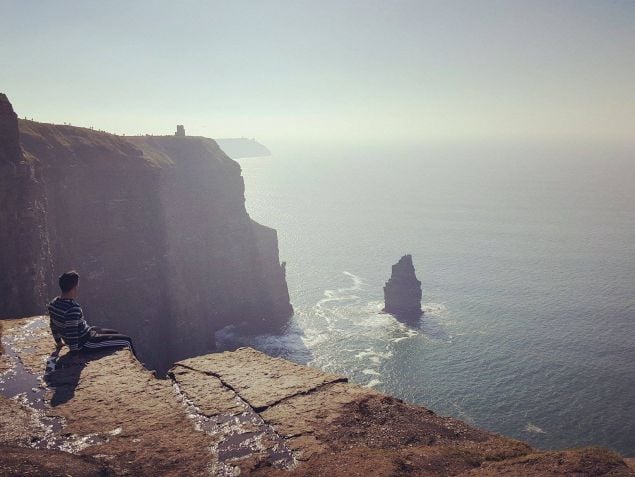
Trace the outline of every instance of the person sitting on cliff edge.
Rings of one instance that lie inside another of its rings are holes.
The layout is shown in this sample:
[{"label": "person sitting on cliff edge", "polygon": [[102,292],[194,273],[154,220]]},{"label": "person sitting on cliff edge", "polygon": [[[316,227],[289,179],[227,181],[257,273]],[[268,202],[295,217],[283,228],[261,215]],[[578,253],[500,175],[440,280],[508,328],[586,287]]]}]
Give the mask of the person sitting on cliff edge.
[{"label": "person sitting on cliff edge", "polygon": [[59,278],[59,284],[62,294],[51,301],[47,306],[50,318],[50,326],[56,346],[58,352],[66,343],[74,355],[83,349],[96,349],[114,347],[129,347],[132,353],[136,356],[130,337],[112,329],[107,329],[88,325],[84,319],[81,307],[75,300],[78,296],[79,274],[75,271],[69,271],[62,274]]}]

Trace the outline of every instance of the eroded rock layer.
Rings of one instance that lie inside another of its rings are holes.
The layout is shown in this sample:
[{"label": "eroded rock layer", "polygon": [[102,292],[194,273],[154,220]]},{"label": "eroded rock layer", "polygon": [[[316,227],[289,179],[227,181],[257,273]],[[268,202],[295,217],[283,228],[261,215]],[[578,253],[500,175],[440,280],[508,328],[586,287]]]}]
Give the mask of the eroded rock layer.
[{"label": "eroded rock layer", "polygon": [[[171,368],[169,380],[158,380],[125,351],[76,356],[50,356],[52,341],[44,317],[5,323],[0,380],[0,440],[0,475],[66,475],[72,468],[72,475],[235,476],[530,476],[635,476],[619,454],[599,448],[541,452],[524,443],[471,427],[460,420],[438,416],[431,411],[348,382],[346,378],[271,357],[251,349],[202,356],[178,362]],[[31,379],[38,379],[37,390],[45,394],[42,402],[31,388]]]},{"label": "eroded rock layer", "polygon": [[244,185],[239,165],[224,154],[213,140],[200,137],[123,137],[82,128],[18,120],[5,95],[0,96],[0,251],[0,317],[12,317],[43,313],[45,303],[58,293],[56,277],[67,269],[77,269],[81,274],[80,301],[90,324],[116,328],[132,335],[143,361],[162,372],[174,361],[214,350],[214,332],[229,324],[246,323],[253,331],[276,330],[292,315],[284,269],[279,260],[276,231],[252,221],[245,210]]}]

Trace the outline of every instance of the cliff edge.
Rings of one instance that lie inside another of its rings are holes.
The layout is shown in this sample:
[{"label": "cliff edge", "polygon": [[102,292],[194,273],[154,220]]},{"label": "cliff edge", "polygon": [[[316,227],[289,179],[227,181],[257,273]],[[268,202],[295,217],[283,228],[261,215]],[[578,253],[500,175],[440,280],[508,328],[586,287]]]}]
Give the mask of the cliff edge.
[{"label": "cliff edge", "polygon": [[249,348],[183,360],[171,367],[168,380],[159,380],[141,366],[127,350],[76,357],[51,355],[52,342],[45,317],[6,321],[0,359],[0,415],[0,475],[65,475],[73,468],[72,475],[261,476],[582,476],[635,476],[619,455],[602,448],[541,452],[524,443],[472,427],[456,419],[441,417],[422,407],[410,405],[367,388],[352,384],[344,377],[270,357]]},{"label": "cliff edge", "polygon": [[253,221],[246,212],[243,181],[240,166],[221,150],[216,142],[208,138],[164,136],[123,137],[84,128],[19,120],[5,95],[0,96],[0,243],[4,244],[0,252],[0,318],[41,314],[47,301],[58,293],[56,277],[65,270],[77,269],[82,277],[80,301],[90,324],[121,329],[132,336],[143,361],[163,373],[173,361],[214,351],[214,333],[224,326],[244,323],[251,331],[276,331],[292,314],[284,268],[279,261],[276,231]]}]

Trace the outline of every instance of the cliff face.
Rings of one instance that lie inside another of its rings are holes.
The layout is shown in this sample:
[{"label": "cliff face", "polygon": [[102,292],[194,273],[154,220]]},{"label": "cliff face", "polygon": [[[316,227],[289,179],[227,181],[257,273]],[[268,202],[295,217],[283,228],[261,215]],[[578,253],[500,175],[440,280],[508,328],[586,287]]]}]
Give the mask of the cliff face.
[{"label": "cliff face", "polygon": [[[48,371],[43,370],[52,347],[45,317],[11,322],[2,339],[6,353],[0,352],[0,475],[93,475],[233,476],[469,476],[635,476],[620,456],[606,449],[594,448],[541,452],[522,442],[477,429],[455,419],[438,416],[426,408],[412,405],[349,382],[346,378],[270,357],[249,348],[186,359],[175,364],[166,380],[157,380],[125,350],[72,357],[64,354],[50,357]],[[39,376],[42,384],[31,384]]]},{"label": "cliff face", "polygon": [[82,128],[18,121],[5,96],[0,103],[0,135],[2,210],[0,225],[2,243],[11,245],[0,250],[0,263],[4,266],[0,291],[0,314],[5,317],[41,313],[47,300],[58,293],[56,278],[63,270],[74,268],[81,272],[80,300],[89,323],[121,329],[133,337],[142,359],[151,367],[163,371],[176,360],[214,350],[214,332],[228,324],[244,322],[257,331],[279,328],[292,313],[283,268],[279,263],[276,231],[251,221],[244,206],[244,185],[239,165],[224,154],[213,140],[196,137],[148,137],[126,138]]},{"label": "cliff face", "polygon": [[0,92],[0,271],[0,302],[3,306],[0,316],[19,316],[41,312],[42,299],[47,289],[49,267],[50,269],[44,196],[41,191],[32,185],[41,182],[35,163],[30,157],[24,157],[21,151],[17,117],[5,95]]}]

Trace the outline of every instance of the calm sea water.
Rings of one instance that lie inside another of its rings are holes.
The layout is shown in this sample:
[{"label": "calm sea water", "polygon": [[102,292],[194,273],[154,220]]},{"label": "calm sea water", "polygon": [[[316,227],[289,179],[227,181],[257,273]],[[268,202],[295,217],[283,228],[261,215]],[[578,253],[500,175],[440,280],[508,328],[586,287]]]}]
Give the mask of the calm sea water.
[{"label": "calm sea water", "polygon": [[[288,282],[296,314],[285,336],[262,336],[243,340],[270,353],[350,376],[352,380],[496,432],[525,440],[543,449],[599,444],[635,457],[635,153],[496,148],[487,150],[354,151],[349,153],[290,151],[269,159],[241,159],[246,186],[247,208],[253,218],[278,230],[282,260],[287,260]],[[405,253],[411,253],[423,288],[425,313],[419,323],[404,324],[381,312],[384,285],[393,264]],[[238,339],[230,328],[218,334],[219,343],[229,346]]]}]

